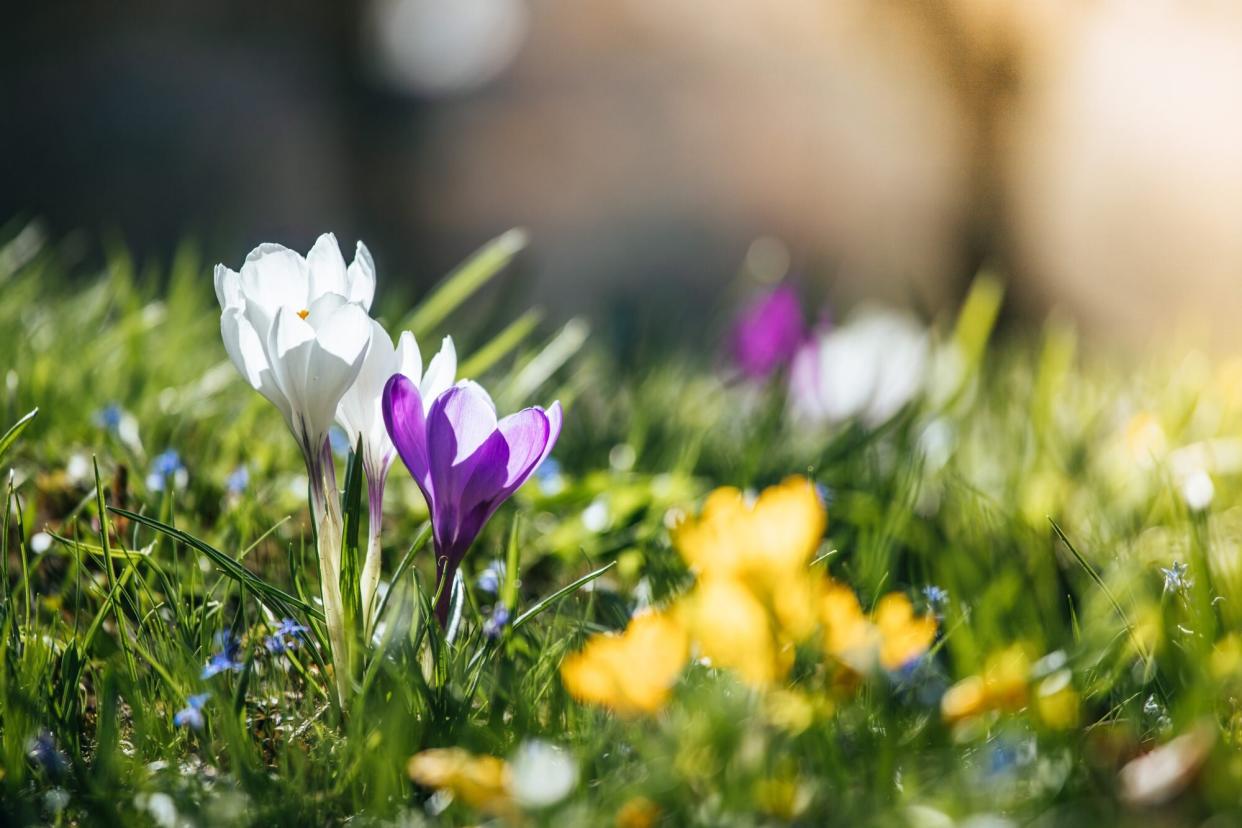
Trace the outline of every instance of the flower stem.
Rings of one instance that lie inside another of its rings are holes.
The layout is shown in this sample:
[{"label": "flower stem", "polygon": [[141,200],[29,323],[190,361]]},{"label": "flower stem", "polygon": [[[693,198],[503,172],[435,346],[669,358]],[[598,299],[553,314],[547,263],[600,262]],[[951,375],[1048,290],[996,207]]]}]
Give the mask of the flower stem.
[{"label": "flower stem", "polygon": [[385,484],[386,470],[374,470],[367,468],[369,512],[368,527],[368,542],[365,560],[360,577],[360,594],[363,619],[364,639],[369,640],[373,632],[374,625],[377,620],[374,616],[378,603],[376,596],[381,571],[382,555],[381,541],[382,503]]},{"label": "flower stem", "polygon": [[349,641],[340,581],[341,544],[343,525],[339,496],[336,487],[335,467],[329,443],[325,437],[319,453],[307,452],[307,469],[311,484],[312,509],[317,531],[317,546],[325,620],[330,646],[338,699],[343,711],[350,694],[350,664]]}]

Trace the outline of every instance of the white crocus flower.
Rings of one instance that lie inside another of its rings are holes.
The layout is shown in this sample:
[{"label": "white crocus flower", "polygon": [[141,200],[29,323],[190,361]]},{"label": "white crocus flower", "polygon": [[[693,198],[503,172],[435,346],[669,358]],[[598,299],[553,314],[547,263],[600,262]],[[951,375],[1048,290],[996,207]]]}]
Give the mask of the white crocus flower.
[{"label": "white crocus flower", "polygon": [[373,320],[370,344],[355,382],[338,404],[336,419],[345,432],[351,446],[357,447],[361,441],[361,457],[368,484],[369,518],[369,535],[367,552],[360,578],[361,604],[365,629],[370,632],[381,563],[380,533],[382,520],[382,502],[387,476],[396,452],[384,422],[381,402],[384,387],[393,374],[402,374],[418,385],[425,413],[439,395],[454,384],[457,364],[456,352],[451,337],[444,337],[440,350],[431,360],[424,373],[421,353],[413,334],[408,331],[402,333],[395,347],[383,326]]},{"label": "white crocus flower", "polygon": [[347,269],[334,236],[324,233],[305,257],[278,244],[263,244],[250,253],[239,273],[219,264],[215,272],[215,289],[222,309],[221,326],[225,348],[242,376],[281,411],[305,454],[318,454],[339,402],[358,375],[372,331],[368,313],[376,286],[371,256],[360,242],[354,261]]},{"label": "white crocus flower", "polygon": [[369,346],[373,326],[368,314],[375,290],[374,266],[367,249],[359,242],[354,261],[347,268],[334,235],[323,234],[305,257],[278,244],[262,244],[249,254],[239,272],[219,264],[215,271],[215,290],[222,310],[221,329],[226,351],[242,376],[280,410],[304,455],[312,494],[312,508],[316,522],[325,618],[333,650],[339,694],[343,703],[348,689],[348,657],[343,605],[339,585],[342,519],[333,460],[327,437],[341,399],[357,378]]}]

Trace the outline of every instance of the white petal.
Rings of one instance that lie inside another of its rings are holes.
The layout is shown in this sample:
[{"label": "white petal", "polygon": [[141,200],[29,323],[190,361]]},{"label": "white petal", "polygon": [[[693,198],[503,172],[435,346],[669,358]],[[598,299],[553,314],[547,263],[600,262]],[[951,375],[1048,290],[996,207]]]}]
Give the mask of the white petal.
[{"label": "white petal", "polygon": [[297,438],[321,438],[322,434],[309,427],[307,412],[307,383],[308,367],[315,341],[315,333],[311,326],[288,307],[281,307],[276,315],[269,333],[267,351],[277,385],[289,401],[290,409],[290,424]]},{"label": "white petal", "polygon": [[268,318],[274,318],[278,307],[289,307],[295,311],[308,308],[309,279],[305,261],[299,254],[280,245],[264,244],[255,249],[248,257],[241,270],[241,288],[248,304],[256,303]]},{"label": "white petal", "polygon": [[290,415],[289,402],[279,387],[261,341],[253,327],[238,308],[230,308],[221,317],[222,339],[231,360],[248,383],[277,407],[288,422]]},{"label": "white petal", "polygon": [[309,296],[311,303],[326,293],[333,293],[345,296],[347,292],[346,269],[336,238],[332,233],[324,233],[318,238],[308,254],[306,260],[309,272]]},{"label": "white petal", "polygon": [[319,328],[312,343],[304,387],[304,411],[311,437],[316,438],[326,433],[334,418],[340,401],[358,376],[371,338],[371,320],[358,304],[348,303],[342,307]]},{"label": "white petal", "polygon": [[240,274],[221,264],[217,264],[214,271],[214,284],[218,301],[222,310],[230,308],[244,306],[245,301],[240,282]]},{"label": "white petal", "polygon": [[441,394],[453,385],[457,367],[457,358],[454,344],[450,336],[445,336],[439,351],[430,362],[420,384],[420,394],[423,400],[425,410],[429,410],[431,403]]},{"label": "white petal", "polygon": [[308,308],[304,318],[313,330],[318,331],[337,311],[348,303],[343,295],[336,293],[327,293],[316,297]]},{"label": "white petal", "polygon": [[360,303],[368,312],[371,307],[376,286],[375,268],[372,257],[365,245],[360,240],[357,244],[354,260],[349,266],[346,279],[347,283],[346,295],[348,299]]},{"label": "white petal", "polygon": [[397,371],[410,379],[417,384],[422,380],[422,363],[421,352],[412,332],[406,331],[401,333],[396,348]]},{"label": "white petal", "polygon": [[380,407],[380,399],[384,386],[391,375],[397,372],[397,356],[387,332],[379,322],[372,320],[370,341],[357,377],[338,405],[337,419],[352,443],[356,443],[360,436],[366,442],[371,442],[375,424],[378,418],[380,431],[384,431]]}]

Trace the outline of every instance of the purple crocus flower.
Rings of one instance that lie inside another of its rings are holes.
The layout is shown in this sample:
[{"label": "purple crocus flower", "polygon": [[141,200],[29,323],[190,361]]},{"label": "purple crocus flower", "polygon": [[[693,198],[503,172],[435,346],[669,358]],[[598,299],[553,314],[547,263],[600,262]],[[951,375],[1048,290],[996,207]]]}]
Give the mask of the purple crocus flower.
[{"label": "purple crocus flower", "polygon": [[734,360],[744,375],[753,379],[763,379],[790,361],[805,338],[805,325],[801,306],[796,292],[791,285],[782,285],[764,294],[746,308],[734,326],[731,337],[731,351]]},{"label": "purple crocus flower", "polygon": [[443,624],[448,615],[450,585],[462,559],[489,518],[530,476],[552,450],[562,426],[562,410],[558,401],[546,410],[533,406],[498,420],[494,404],[484,389],[474,382],[463,381],[443,392],[432,404],[425,415],[418,386],[402,374],[391,376],[383,392],[383,412],[386,428],[399,454],[422,492],[430,510],[437,563],[437,585],[443,585],[435,611]]}]

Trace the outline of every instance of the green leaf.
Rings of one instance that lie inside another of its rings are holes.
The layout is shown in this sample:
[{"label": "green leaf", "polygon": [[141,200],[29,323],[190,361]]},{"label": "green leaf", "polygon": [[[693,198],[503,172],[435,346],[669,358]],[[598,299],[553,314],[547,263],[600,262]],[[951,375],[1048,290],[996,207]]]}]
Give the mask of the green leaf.
[{"label": "green leaf", "polygon": [[544,611],[557,601],[575,592],[616,566],[617,561],[613,560],[604,566],[585,575],[541,600],[518,616],[511,625],[514,632]]},{"label": "green leaf", "polygon": [[469,259],[446,277],[407,319],[400,329],[410,329],[419,340],[428,335],[451,313],[501,271],[504,267],[527,243],[526,233],[519,229],[512,229],[484,245]]},{"label": "green leaf", "polygon": [[275,611],[291,616],[296,614],[290,610],[296,610],[323,622],[323,613],[309,604],[260,578],[228,556],[205,542],[185,532],[153,518],[118,507],[108,507],[110,511],[162,533],[173,539],[202,553],[212,560],[226,575],[254,593],[257,597]]},{"label": "green leaf", "polygon": [[25,429],[33,420],[40,410],[36,407],[25,415],[6,431],[0,439],[0,459],[2,459],[11,446]]}]

